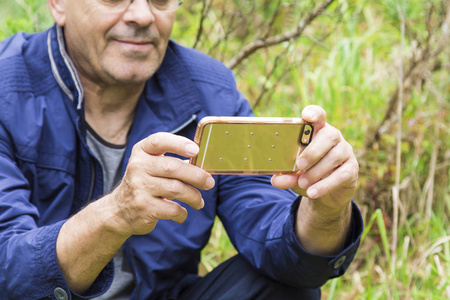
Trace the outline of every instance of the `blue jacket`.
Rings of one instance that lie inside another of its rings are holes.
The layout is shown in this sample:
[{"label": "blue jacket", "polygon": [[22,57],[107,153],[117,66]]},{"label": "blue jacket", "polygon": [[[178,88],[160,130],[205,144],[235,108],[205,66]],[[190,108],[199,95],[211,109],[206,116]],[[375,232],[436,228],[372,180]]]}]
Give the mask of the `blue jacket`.
[{"label": "blue jacket", "polygon": [[[100,165],[87,146],[83,107],[83,92],[76,71],[65,50],[63,32],[58,26],[36,34],[19,33],[0,43],[0,295],[0,299],[24,299],[55,298],[54,289],[61,288],[71,294],[56,260],[55,242],[60,228],[65,221],[89,202],[102,196],[102,173]],[[212,190],[202,192],[207,206],[198,212],[187,206],[188,218],[184,224],[161,220],[150,234],[139,236],[133,236],[126,242],[125,252],[135,275],[136,285],[132,299],[164,298],[168,290],[187,274],[196,274],[202,248],[207,244],[216,215],[220,217],[235,248],[264,274],[290,285],[318,288],[330,278],[342,275],[355,255],[362,229],[362,220],[358,209],[354,204],[352,227],[346,249],[337,256],[326,257],[309,254],[302,249],[294,235],[295,212],[300,201],[291,191],[279,190],[272,187],[267,176],[216,176],[216,185]],[[123,166],[124,171],[133,145],[150,134],[166,131],[193,138],[198,120],[207,115],[247,116],[252,114],[249,104],[237,89],[232,72],[217,61],[199,52],[170,42],[165,58],[159,70],[148,82],[138,104],[135,120],[130,133]],[[104,293],[112,282],[113,266],[112,261],[103,270],[85,296],[94,296]]]}]

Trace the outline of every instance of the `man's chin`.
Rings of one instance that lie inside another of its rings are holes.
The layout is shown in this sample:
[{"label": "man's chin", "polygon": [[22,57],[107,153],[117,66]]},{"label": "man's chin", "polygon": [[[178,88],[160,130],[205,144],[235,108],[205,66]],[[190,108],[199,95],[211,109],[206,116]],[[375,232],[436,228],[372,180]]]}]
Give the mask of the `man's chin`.
[{"label": "man's chin", "polygon": [[142,70],[140,73],[138,69],[134,69],[136,70],[130,70],[130,72],[124,72],[124,70],[121,71],[123,72],[109,72],[110,82],[110,84],[114,85],[123,86],[130,86],[141,85],[147,81],[150,77],[152,77],[156,70],[154,71],[148,70],[150,69]]},{"label": "man's chin", "polygon": [[123,76],[114,78],[115,85],[120,86],[139,86],[145,83],[151,76],[152,75],[146,76],[145,77],[138,75],[140,76]]},{"label": "man's chin", "polygon": [[156,59],[154,57],[152,62],[144,60],[132,60],[125,58],[119,57],[113,60],[111,56],[110,59],[103,61],[103,69],[110,79],[112,84],[123,85],[139,85],[145,82],[156,73],[161,64],[160,58]]}]

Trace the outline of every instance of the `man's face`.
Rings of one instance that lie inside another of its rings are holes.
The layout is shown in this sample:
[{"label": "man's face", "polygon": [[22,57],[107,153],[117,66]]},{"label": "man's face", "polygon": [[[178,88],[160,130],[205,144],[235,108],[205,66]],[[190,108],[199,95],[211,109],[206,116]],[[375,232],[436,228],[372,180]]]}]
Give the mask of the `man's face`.
[{"label": "man's face", "polygon": [[[64,26],[67,50],[81,76],[102,86],[115,85],[133,85],[143,83],[154,74],[162,62],[173,26],[175,16],[175,12],[159,11],[152,7],[147,0],[134,0],[128,6],[129,0],[63,0],[65,4],[64,24],[59,24]],[[121,2],[126,3],[125,5],[117,5]]]}]

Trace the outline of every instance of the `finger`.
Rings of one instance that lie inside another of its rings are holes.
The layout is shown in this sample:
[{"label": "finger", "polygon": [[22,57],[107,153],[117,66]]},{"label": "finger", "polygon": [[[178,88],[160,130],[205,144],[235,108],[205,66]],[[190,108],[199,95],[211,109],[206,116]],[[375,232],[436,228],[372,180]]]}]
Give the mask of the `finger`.
[{"label": "finger", "polygon": [[193,208],[198,210],[204,207],[204,201],[201,194],[198,190],[191,186],[185,183],[178,180],[162,178],[157,178],[149,188],[152,195],[157,197],[164,198],[168,200],[176,199],[187,204]]},{"label": "finger", "polygon": [[290,189],[294,192],[299,195],[306,196],[306,190],[301,188],[298,186],[298,182],[299,174],[293,175],[284,175],[280,174],[278,175],[274,175],[271,180],[272,185],[277,188],[282,189]]},{"label": "finger", "polygon": [[165,156],[152,157],[152,162],[145,164],[146,173],[151,176],[166,178],[176,179],[189,184],[197,188],[204,190],[208,190],[215,186],[215,182],[211,174],[200,168],[185,162],[177,158]]},{"label": "finger", "polygon": [[358,177],[358,166],[356,158],[351,158],[339,167],[333,172],[328,176],[324,178],[316,183],[310,186],[307,190],[307,196],[313,199],[316,198],[320,198],[329,193],[333,191],[339,193],[335,198],[347,199],[351,198],[355,189],[356,189]]},{"label": "finger", "polygon": [[152,213],[154,217],[158,220],[162,219],[163,220],[172,220],[178,223],[182,223],[186,220],[187,216],[187,210],[183,207],[177,203],[167,199],[159,198],[161,199],[155,199],[152,204]]},{"label": "finger", "polygon": [[276,174],[271,179],[271,184],[275,187],[279,189],[291,189],[296,187],[297,185],[299,175]]},{"label": "finger", "polygon": [[317,105],[308,105],[303,109],[302,114],[302,119],[308,122],[314,123],[314,131],[315,133],[320,131],[324,126],[325,128],[326,120],[326,114],[325,110],[321,107]]},{"label": "finger", "polygon": [[298,182],[299,186],[305,189],[316,182],[332,173],[335,169],[344,163],[353,156],[352,147],[345,141],[343,141],[337,145],[330,150],[325,156],[312,167],[310,168],[301,175]]},{"label": "finger", "polygon": [[302,152],[297,159],[297,167],[301,170],[307,170],[315,165],[319,161],[334,147],[341,142],[343,138],[339,130],[332,126],[328,124],[319,132],[317,133],[315,137],[311,142]]},{"label": "finger", "polygon": [[[137,169],[141,164],[147,167],[147,174],[168,178],[176,178],[193,185],[198,188],[206,190],[210,189],[215,185],[214,180],[210,174],[200,168],[184,163],[180,164],[181,160],[175,160],[154,162],[151,165],[145,158],[135,159],[137,155],[133,155],[132,162],[137,160],[138,164]],[[140,149],[143,153],[152,155],[152,158],[156,158],[155,156],[162,158],[161,155],[168,152],[178,154],[183,156],[190,157],[197,155],[199,150],[198,146],[193,142],[187,138],[168,133],[161,132],[152,135],[138,143],[133,150],[133,154],[138,153]],[[157,173],[152,173],[154,169]]]},{"label": "finger", "polygon": [[166,153],[171,153],[178,154],[185,157],[193,157],[198,154],[199,149],[196,143],[184,137],[164,132],[159,132],[151,135],[138,143],[135,147],[139,148],[146,153],[152,155],[162,155]]}]

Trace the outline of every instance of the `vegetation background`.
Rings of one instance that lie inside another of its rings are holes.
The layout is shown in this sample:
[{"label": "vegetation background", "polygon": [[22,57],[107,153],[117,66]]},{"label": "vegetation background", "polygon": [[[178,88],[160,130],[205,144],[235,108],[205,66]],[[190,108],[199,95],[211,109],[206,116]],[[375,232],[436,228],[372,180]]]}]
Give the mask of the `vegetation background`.
[{"label": "vegetation background", "polygon": [[[330,281],[323,287],[323,299],[450,299],[450,226],[449,166],[450,158],[449,120],[450,90],[450,0],[324,0],[320,1],[266,0],[203,0],[185,2],[178,12],[173,39],[182,44],[196,48],[219,59],[235,71],[239,88],[245,94],[258,116],[299,116],[302,108],[309,104],[317,104],[326,108],[328,122],[338,128],[352,145],[360,163],[360,183],[354,198],[361,208],[366,225],[360,249],[345,276]],[[53,24],[45,0],[1,0],[0,5],[0,40],[18,31],[42,31]],[[201,272],[206,272],[236,252],[221,225],[217,220],[209,246],[203,251]]]}]

